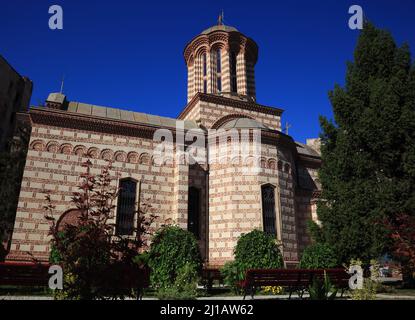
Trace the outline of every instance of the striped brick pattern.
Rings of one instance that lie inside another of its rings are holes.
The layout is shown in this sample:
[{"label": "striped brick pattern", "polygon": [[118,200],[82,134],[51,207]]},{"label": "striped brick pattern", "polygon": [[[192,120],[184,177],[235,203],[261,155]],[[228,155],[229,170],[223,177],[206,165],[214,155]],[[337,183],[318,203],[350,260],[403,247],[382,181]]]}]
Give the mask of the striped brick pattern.
[{"label": "striped brick pattern", "polygon": [[162,166],[157,166],[152,159],[153,144],[152,140],[111,135],[98,134],[93,132],[81,131],[34,125],[32,131],[19,200],[11,246],[11,250],[7,260],[32,260],[28,252],[41,260],[47,260],[49,253],[48,223],[44,217],[45,196],[50,193],[54,205],[56,205],[55,216],[57,218],[68,209],[72,208],[70,201],[73,192],[77,191],[78,177],[85,169],[80,165],[90,156],[93,164],[92,173],[98,173],[107,163],[104,159],[110,157],[114,160],[113,171],[119,179],[129,177],[142,181],[140,201],[151,202],[153,209],[159,217],[154,225],[154,229],[173,218],[171,209],[173,205],[178,208],[175,212],[178,224],[186,225],[187,194],[182,182],[186,185],[186,173],[177,175],[175,169],[172,164],[167,163]]},{"label": "striped brick pattern", "polygon": [[[207,57],[207,93],[212,94],[219,94],[217,86],[218,75],[221,77],[222,87],[221,92],[226,93],[231,92],[230,57],[232,51],[237,52],[237,68],[236,72],[237,82],[237,94],[250,97],[255,101],[255,86],[254,67],[256,62],[258,49],[256,44],[250,39],[238,32],[233,31],[231,36],[225,31],[219,30],[211,33],[199,35],[188,44],[185,50],[185,58],[188,68],[188,95],[187,99],[189,103],[198,92],[204,92],[203,81],[203,64],[202,53],[206,53]],[[221,70],[220,74],[217,73],[217,49],[221,48]]]}]

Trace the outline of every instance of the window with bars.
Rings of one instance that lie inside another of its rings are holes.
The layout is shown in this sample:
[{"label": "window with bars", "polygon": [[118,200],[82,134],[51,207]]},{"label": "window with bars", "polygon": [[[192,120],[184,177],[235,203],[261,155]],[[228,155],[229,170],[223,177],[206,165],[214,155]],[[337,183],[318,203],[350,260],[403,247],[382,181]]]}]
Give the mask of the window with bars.
[{"label": "window with bars", "polygon": [[207,75],[207,57],[205,52],[203,55],[203,76],[206,77]]},{"label": "window with bars", "polygon": [[271,185],[265,185],[261,187],[262,191],[262,204],[263,224],[264,232],[272,236],[276,236],[276,221],[275,198],[275,188]]},{"label": "window with bars", "polygon": [[133,235],[134,223],[134,217],[136,209],[136,202],[137,182],[131,179],[124,179],[120,181],[120,190],[118,198],[117,208],[116,225],[116,235]]},{"label": "window with bars", "polygon": [[194,187],[190,187],[189,189],[188,196],[188,231],[192,232],[195,236],[195,237],[199,239],[200,237],[199,225],[200,217],[200,190]]}]

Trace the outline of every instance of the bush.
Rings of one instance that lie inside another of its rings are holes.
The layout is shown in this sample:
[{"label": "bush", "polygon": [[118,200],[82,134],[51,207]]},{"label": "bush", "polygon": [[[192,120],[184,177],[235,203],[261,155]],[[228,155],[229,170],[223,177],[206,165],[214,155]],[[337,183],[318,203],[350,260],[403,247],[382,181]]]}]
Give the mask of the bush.
[{"label": "bush", "polygon": [[283,265],[283,261],[279,246],[273,237],[259,230],[255,230],[245,234],[243,234],[238,241],[235,250],[235,259],[244,272],[249,269],[268,269],[281,268]]},{"label": "bush", "polygon": [[[168,226],[157,231],[153,238],[149,253],[149,265],[151,269],[151,283],[154,288],[158,289],[163,288],[167,288],[175,286],[180,270],[184,268],[193,268],[194,272],[199,272],[201,268],[201,261],[197,242],[193,234],[177,226]],[[190,272],[188,269],[186,272]]]},{"label": "bush", "polygon": [[309,288],[310,299],[313,300],[334,300],[336,296],[337,292],[337,289],[332,285],[330,280],[325,271],[324,272],[324,276],[322,280],[318,277],[314,277],[311,285]]},{"label": "bush", "polygon": [[82,174],[78,192],[73,192],[72,205],[79,210],[80,214],[75,224],[66,224],[59,228],[56,220],[55,207],[51,201],[50,194],[46,198],[47,204],[44,208],[46,212],[46,219],[51,223],[50,227],[51,245],[50,264],[58,264],[63,268],[64,274],[63,290],[55,290],[56,299],[88,300],[99,299],[122,299],[128,296],[134,296],[134,279],[123,280],[128,272],[138,272],[145,266],[134,260],[147,245],[147,236],[150,232],[150,227],[156,216],[143,211],[151,207],[145,203],[135,213],[138,217],[137,226],[134,230],[136,236],[132,238],[114,236],[114,225],[110,222],[113,217],[115,207],[114,203],[119,192],[118,188],[112,186],[111,164],[110,163],[102,169],[101,174],[93,175],[89,172],[93,164],[89,161],[82,164],[86,169],[86,173]]},{"label": "bush", "polygon": [[222,267],[220,271],[224,278],[224,283],[230,286],[231,288],[234,292],[235,293],[239,294],[241,290],[240,289],[237,285],[238,282],[244,279],[244,272],[243,272],[241,267],[239,267],[237,262],[235,261],[228,261],[230,262],[226,262],[224,266]]},{"label": "bush", "polygon": [[198,275],[193,264],[188,263],[183,267],[179,269],[173,286],[160,288],[157,293],[158,298],[162,300],[193,300],[197,298],[197,293]]},{"label": "bush", "polygon": [[304,251],[300,262],[299,267],[305,269],[319,269],[332,268],[338,266],[337,258],[334,253],[330,246],[326,244],[316,243],[307,247]]},{"label": "bush", "polygon": [[244,279],[246,270],[251,269],[268,269],[281,268],[283,265],[283,261],[279,246],[273,237],[259,230],[255,230],[241,236],[234,251],[235,257],[235,261],[229,262],[225,264],[221,271],[224,276],[226,284],[237,290],[236,283]]}]

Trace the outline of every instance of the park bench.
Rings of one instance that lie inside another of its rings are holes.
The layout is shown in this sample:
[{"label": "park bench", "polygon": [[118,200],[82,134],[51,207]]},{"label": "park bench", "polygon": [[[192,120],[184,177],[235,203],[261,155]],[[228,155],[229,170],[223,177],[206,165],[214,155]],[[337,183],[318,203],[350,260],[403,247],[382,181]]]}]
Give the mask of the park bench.
[{"label": "park bench", "polygon": [[[0,263],[0,286],[45,287],[47,288],[51,274],[49,274],[49,264],[31,263]],[[114,266],[111,271],[117,272],[120,276],[115,283],[111,284],[113,289],[121,288],[119,289],[131,288],[136,289],[138,294],[137,298],[142,300],[143,290],[149,287],[150,281],[150,268],[140,268],[121,265],[119,266]]]},{"label": "park bench", "polygon": [[27,286],[33,287],[37,286],[42,287],[47,287],[50,276],[48,272],[49,268],[49,264],[31,263],[0,263],[0,285],[7,286]]},{"label": "park bench", "polygon": [[244,300],[249,292],[253,299],[256,289],[266,286],[279,286],[287,288],[289,293],[289,298],[291,298],[292,292],[298,292],[300,298],[302,298],[304,292],[307,291],[312,284],[314,278],[323,279],[325,271],[330,280],[331,284],[337,288],[342,290],[341,293],[343,295],[344,290],[348,288],[348,283],[350,276],[344,269],[275,269],[250,269],[246,271],[245,280],[239,284],[244,291]]}]

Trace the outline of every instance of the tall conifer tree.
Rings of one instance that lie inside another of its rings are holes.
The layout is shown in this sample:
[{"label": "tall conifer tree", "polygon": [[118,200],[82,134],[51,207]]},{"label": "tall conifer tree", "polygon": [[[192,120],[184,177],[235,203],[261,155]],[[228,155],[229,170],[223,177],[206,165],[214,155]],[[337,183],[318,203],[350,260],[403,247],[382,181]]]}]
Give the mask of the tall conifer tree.
[{"label": "tall conifer tree", "polygon": [[323,164],[319,174],[323,189],[322,200],[318,206],[318,216],[322,226],[320,233],[316,238],[331,245],[341,262],[348,262],[352,258],[360,258],[367,262],[388,251],[389,243],[388,232],[384,225],[385,219],[391,219],[400,212],[415,215],[415,64],[411,64],[411,57],[408,45],[398,47],[389,32],[379,29],[367,22],[360,34],[354,54],[354,61],[347,65],[346,82],[344,87],[337,85],[329,94],[334,114],[334,123],[321,116],[322,159]]}]

